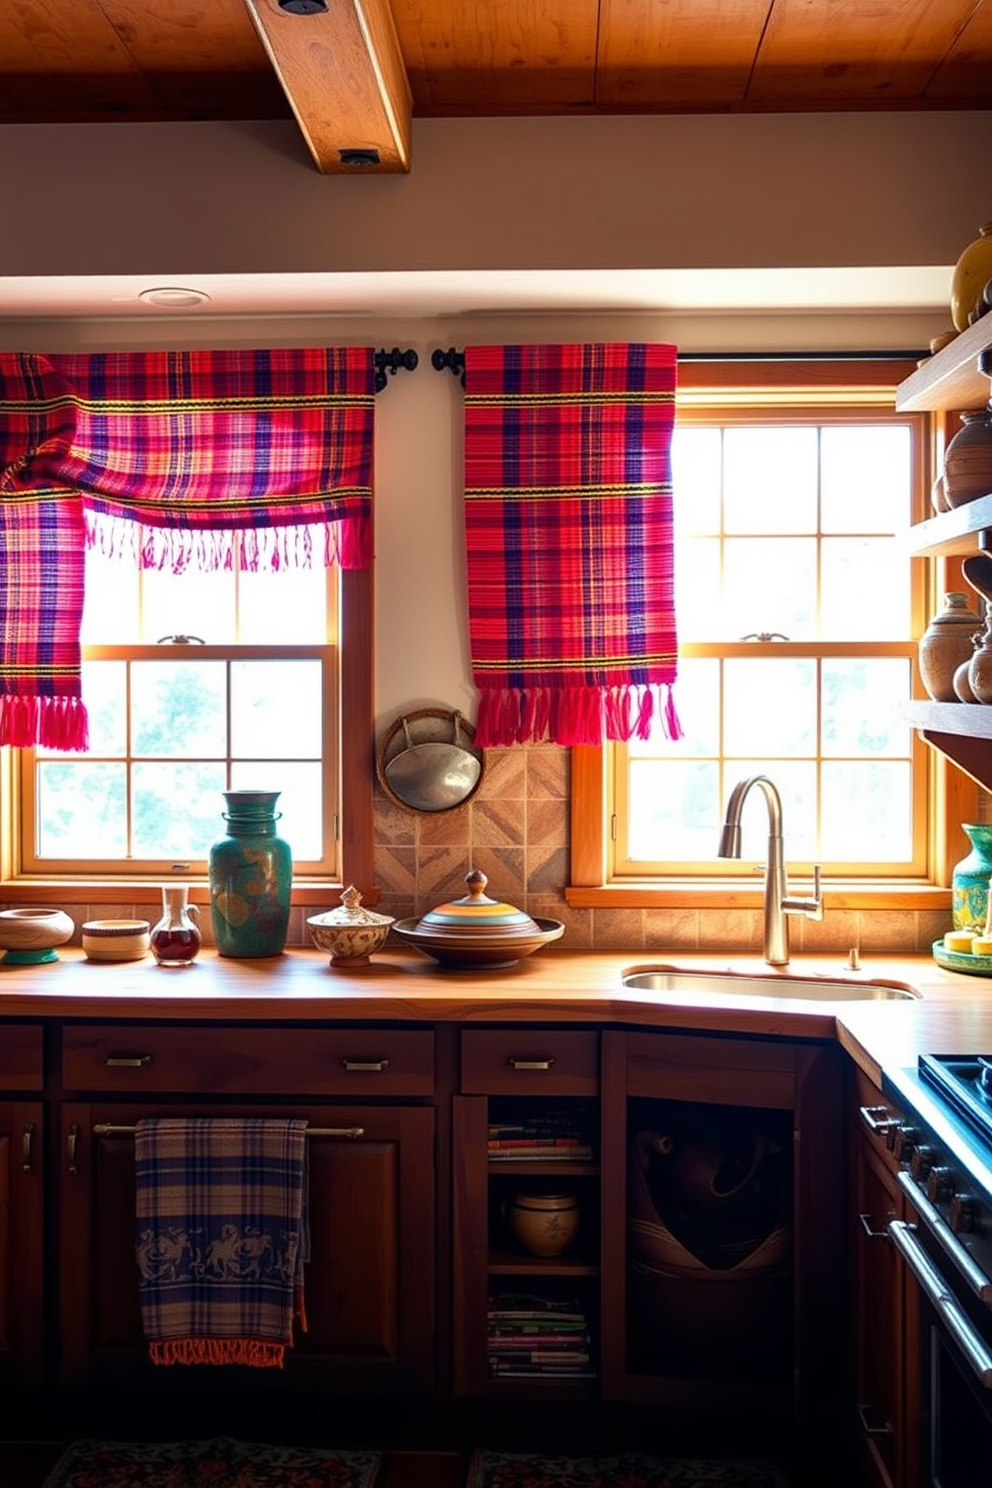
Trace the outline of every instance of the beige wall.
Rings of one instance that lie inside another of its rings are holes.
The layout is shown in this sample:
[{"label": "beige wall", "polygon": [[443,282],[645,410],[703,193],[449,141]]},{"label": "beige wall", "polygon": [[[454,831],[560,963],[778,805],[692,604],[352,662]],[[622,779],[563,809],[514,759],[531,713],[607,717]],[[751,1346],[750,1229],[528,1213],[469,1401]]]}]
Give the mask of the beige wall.
[{"label": "beige wall", "polygon": [[765,267],[952,263],[989,213],[987,170],[988,112],[897,113],[422,120],[413,125],[413,169],[409,176],[323,177],[316,171],[294,123],[11,125],[0,127],[0,198],[5,204],[0,240],[0,273],[7,275],[332,271],[682,267]]}]

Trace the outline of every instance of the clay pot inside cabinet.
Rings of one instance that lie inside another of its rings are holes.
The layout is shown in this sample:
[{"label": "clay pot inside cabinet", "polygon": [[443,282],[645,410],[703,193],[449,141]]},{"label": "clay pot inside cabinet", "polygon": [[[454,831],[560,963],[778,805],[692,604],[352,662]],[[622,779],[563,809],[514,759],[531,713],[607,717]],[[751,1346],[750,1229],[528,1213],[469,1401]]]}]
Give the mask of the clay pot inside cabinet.
[{"label": "clay pot inside cabinet", "polygon": [[972,658],[975,634],[981,631],[982,619],[968,604],[969,596],[963,592],[950,592],[944,595],[944,606],[932,619],[919,642],[918,653],[920,673],[926,692],[933,700],[953,702],[959,700],[954,688],[954,676],[958,667]]},{"label": "clay pot inside cabinet", "polygon": [[987,407],[980,410],[965,411],[960,414],[962,426],[949,442],[944,455],[943,477],[944,495],[951,510],[992,492],[992,415]]}]

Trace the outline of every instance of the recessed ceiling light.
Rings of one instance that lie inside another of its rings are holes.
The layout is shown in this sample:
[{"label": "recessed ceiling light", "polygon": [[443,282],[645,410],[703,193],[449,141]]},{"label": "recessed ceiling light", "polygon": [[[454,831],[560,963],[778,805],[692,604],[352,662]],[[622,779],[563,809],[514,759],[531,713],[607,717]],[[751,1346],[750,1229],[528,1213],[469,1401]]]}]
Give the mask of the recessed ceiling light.
[{"label": "recessed ceiling light", "polygon": [[140,292],[138,298],[145,303],[164,308],[180,309],[191,308],[209,301],[211,297],[206,293],[196,289],[177,287],[154,287]]}]

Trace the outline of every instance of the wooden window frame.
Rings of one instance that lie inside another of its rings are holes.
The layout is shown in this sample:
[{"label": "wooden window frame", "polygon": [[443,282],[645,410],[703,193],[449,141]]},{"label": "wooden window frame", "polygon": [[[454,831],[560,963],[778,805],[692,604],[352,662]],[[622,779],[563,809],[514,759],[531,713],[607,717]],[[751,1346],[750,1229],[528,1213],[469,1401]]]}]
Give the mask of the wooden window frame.
[{"label": "wooden window frame", "polygon": [[[609,878],[610,749],[606,747],[576,746],[571,749],[570,872],[564,899],[574,908],[706,908],[757,907],[762,901],[762,886],[697,878],[612,882]],[[679,364],[679,392],[690,396],[719,391],[728,406],[765,402],[770,408],[781,402],[819,404],[857,402],[893,410],[895,387],[915,369],[915,362],[890,359],[843,361],[789,359],[757,361],[728,360]],[[959,824],[982,819],[982,792],[978,784],[934,749],[927,760],[929,809],[928,836],[929,878],[924,882],[837,880],[830,885],[833,908],[863,909],[936,908],[949,904],[950,869],[969,846]],[[920,560],[928,563],[926,590],[929,608],[943,589],[963,587],[959,560]],[[923,440],[926,465],[918,485],[928,492],[939,457],[943,432],[940,422],[927,419],[929,434]]]},{"label": "wooden window frame", "polygon": [[[360,570],[343,570],[340,574],[340,707],[338,753],[340,776],[341,882],[307,879],[293,884],[292,904],[326,906],[329,898],[351,882],[361,890],[365,903],[374,903],[378,896],[373,882],[374,732],[373,656],[374,652],[374,578],[372,567]],[[0,897],[10,903],[62,903],[69,897],[93,904],[156,904],[161,899],[157,881],[126,878],[85,879],[20,873],[16,840],[20,807],[16,765],[11,748],[0,750]]]}]

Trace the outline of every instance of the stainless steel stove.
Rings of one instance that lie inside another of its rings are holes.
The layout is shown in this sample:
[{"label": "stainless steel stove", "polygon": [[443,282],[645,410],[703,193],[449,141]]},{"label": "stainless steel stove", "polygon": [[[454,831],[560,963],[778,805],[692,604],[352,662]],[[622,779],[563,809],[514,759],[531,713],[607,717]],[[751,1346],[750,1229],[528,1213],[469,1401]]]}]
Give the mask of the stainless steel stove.
[{"label": "stainless steel stove", "polygon": [[917,1285],[920,1305],[919,1378],[921,1409],[921,1482],[929,1488],[974,1488],[976,1466],[992,1463],[992,1055],[921,1055],[916,1068],[893,1072],[883,1084],[893,1107],[884,1138],[900,1165],[897,1179],[911,1208],[906,1219],[893,1219],[887,1230]]}]

